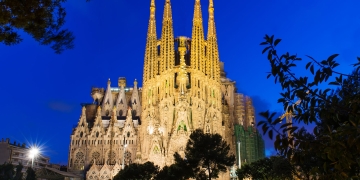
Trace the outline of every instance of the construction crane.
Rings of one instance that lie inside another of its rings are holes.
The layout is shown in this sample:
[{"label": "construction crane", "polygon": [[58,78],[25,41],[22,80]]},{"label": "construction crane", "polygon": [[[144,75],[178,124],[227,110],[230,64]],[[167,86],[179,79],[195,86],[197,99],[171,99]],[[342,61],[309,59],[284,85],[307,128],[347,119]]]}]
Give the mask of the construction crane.
[{"label": "construction crane", "polygon": [[[292,125],[292,121],[293,113],[288,111],[289,105],[288,105],[284,114],[283,114],[278,118],[282,119],[286,118],[286,123],[290,123],[288,127],[290,127],[291,129]],[[301,103],[301,99],[297,100],[294,104],[290,105],[292,106],[293,109],[295,105],[299,105]],[[291,139],[292,137],[291,133],[289,132],[291,131],[287,131],[288,135],[288,138]]]}]

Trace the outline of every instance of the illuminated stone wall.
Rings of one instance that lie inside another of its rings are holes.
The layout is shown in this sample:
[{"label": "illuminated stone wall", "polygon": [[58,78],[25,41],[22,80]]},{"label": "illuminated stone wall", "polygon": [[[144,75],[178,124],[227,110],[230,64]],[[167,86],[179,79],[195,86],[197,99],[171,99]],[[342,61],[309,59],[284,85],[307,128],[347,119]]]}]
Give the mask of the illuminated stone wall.
[{"label": "illuminated stone wall", "polygon": [[[94,102],[87,104],[83,104],[82,114],[77,125],[72,132],[69,154],[69,171],[81,173],[89,179],[111,179],[123,165],[135,162],[140,163],[151,161],[162,167],[173,163],[173,155],[176,151],[183,156],[186,144],[192,131],[196,129],[201,129],[206,133],[219,133],[230,145],[232,154],[236,154],[236,138],[234,134],[234,125],[239,124],[249,125],[255,123],[254,112],[250,98],[236,92],[235,82],[225,76],[224,64],[220,61],[215,27],[213,2],[210,0],[208,9],[209,13],[207,39],[204,35],[202,15],[199,0],[195,1],[192,37],[174,37],[173,33],[171,5],[170,0],[165,0],[161,38],[157,39],[155,16],[155,1],[151,0],[149,21],[143,69],[142,89],[138,87],[136,79],[132,87],[126,87],[126,78],[119,78],[117,86],[112,85],[109,79],[106,88],[92,88],[91,95]],[[220,174],[220,179],[230,179],[229,173]]]}]

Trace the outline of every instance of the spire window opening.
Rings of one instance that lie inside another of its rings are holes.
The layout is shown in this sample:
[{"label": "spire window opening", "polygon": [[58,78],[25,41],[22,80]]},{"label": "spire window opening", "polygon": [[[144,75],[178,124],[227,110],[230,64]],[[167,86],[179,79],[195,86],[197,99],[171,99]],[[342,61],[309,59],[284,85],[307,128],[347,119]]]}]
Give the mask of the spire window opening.
[{"label": "spire window opening", "polygon": [[157,69],[157,73],[155,74],[160,75],[160,61],[158,61]]}]

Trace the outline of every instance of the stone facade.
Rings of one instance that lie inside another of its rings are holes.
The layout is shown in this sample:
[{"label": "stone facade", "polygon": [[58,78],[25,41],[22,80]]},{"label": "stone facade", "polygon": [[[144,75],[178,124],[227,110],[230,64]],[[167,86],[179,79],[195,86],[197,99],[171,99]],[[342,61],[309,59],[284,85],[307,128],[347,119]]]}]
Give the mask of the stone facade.
[{"label": "stone facade", "polygon": [[[186,144],[191,132],[196,129],[201,129],[207,133],[219,133],[231,146],[231,153],[236,154],[236,147],[234,129],[234,124],[254,124],[254,110],[249,98],[236,92],[235,82],[227,78],[223,68],[224,64],[220,61],[215,26],[213,1],[211,0],[208,9],[209,13],[207,39],[204,38],[202,14],[199,0],[195,0],[192,39],[182,36],[175,38],[173,34],[172,15],[170,0],[165,1],[163,17],[161,38],[157,39],[155,16],[155,1],[151,0],[149,21],[144,63],[142,88],[138,88],[136,79],[132,88],[126,87],[126,78],[119,78],[117,87],[112,87],[109,79],[106,89],[100,88],[92,88],[93,103],[83,104],[82,113],[77,126],[72,132],[69,154],[69,170],[74,172],[81,173],[89,179],[110,179],[125,165],[131,163],[142,163],[150,160],[161,167],[173,164],[173,155],[176,151],[183,156]],[[229,173],[225,173],[220,179],[230,179]]]}]

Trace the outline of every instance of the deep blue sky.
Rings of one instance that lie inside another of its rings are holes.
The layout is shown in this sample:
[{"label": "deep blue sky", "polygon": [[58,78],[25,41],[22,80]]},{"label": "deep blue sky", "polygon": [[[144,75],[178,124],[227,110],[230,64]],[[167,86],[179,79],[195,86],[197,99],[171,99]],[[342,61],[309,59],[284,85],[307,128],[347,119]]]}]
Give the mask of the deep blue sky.
[{"label": "deep blue sky", "polygon": [[[93,0],[87,4],[84,0],[70,0],[64,4],[67,10],[66,27],[73,31],[76,37],[74,49],[66,51],[60,55],[55,54],[48,46],[41,46],[27,35],[23,35],[24,41],[19,45],[8,47],[0,44],[1,59],[0,74],[1,83],[0,94],[4,95],[1,107],[1,125],[0,138],[9,138],[18,142],[37,142],[45,145],[45,154],[51,157],[51,162],[66,164],[70,137],[72,127],[77,124],[81,111],[80,102],[92,102],[90,91],[92,86],[99,86],[106,87],[107,78],[111,78],[115,84],[118,77],[126,77],[129,86],[136,77],[141,84],[146,35],[149,16],[149,8],[150,0],[102,0]],[[238,91],[252,97],[257,112],[268,110],[282,112],[282,106],[276,103],[281,88],[272,81],[265,78],[270,68],[265,56],[261,54],[262,47],[258,45],[265,34],[272,34],[283,39],[278,50],[296,53],[301,57],[305,55],[310,55],[317,59],[322,60],[335,53],[341,54],[337,59],[342,66],[337,69],[345,73],[350,73],[352,69],[350,65],[355,62],[360,50],[360,2],[356,0],[343,1],[337,0],[304,0],[298,1],[284,0],[262,1],[228,0],[224,1],[214,0],[216,22],[220,55],[220,59],[225,62],[225,70],[230,78],[237,82]],[[173,12],[175,36],[183,35],[191,37],[191,32],[194,0],[171,0]],[[160,37],[162,14],[163,7],[165,0],[156,0],[158,37]],[[207,26],[207,11],[208,1],[201,0],[205,30]],[[267,141],[267,154],[272,150],[271,142]]]}]

